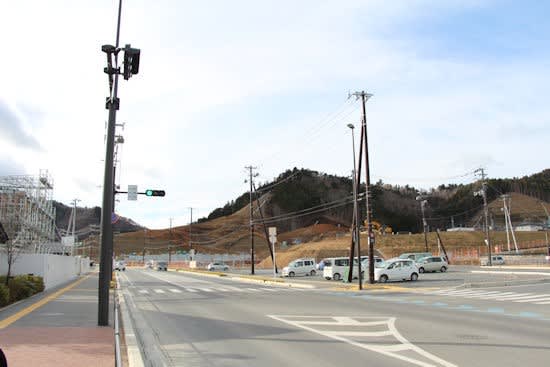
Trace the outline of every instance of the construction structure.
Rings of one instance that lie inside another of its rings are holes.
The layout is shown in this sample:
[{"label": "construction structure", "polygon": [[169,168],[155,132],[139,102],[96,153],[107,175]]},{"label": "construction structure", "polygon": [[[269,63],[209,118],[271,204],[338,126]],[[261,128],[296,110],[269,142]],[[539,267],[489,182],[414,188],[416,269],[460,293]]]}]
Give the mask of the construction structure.
[{"label": "construction structure", "polygon": [[40,170],[39,176],[28,175],[0,176],[0,221],[10,242],[26,252],[42,252],[45,248],[50,247],[56,241],[55,234],[55,208],[52,201],[53,189],[53,181],[47,170]]}]

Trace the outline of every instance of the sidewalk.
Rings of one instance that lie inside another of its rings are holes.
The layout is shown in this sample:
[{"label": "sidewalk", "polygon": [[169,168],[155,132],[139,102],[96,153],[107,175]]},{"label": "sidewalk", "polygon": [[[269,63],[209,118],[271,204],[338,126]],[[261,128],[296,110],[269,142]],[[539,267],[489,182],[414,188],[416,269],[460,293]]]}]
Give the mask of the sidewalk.
[{"label": "sidewalk", "polygon": [[[49,291],[39,297],[24,301],[20,304],[0,311],[0,346],[6,355],[9,367],[21,367],[34,366],[38,367],[81,366],[107,366],[111,367],[115,365],[114,346],[114,327],[97,327],[97,318],[98,273],[92,273],[66,285],[60,289]],[[110,322],[112,326],[112,308],[110,307]]]}]

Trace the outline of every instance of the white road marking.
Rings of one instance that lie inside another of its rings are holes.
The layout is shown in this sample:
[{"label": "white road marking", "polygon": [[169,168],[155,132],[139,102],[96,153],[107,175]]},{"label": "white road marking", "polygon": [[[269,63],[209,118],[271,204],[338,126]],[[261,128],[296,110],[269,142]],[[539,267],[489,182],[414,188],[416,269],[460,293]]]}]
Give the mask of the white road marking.
[{"label": "white road marking", "polygon": [[[396,317],[353,317],[343,316],[337,317],[323,316],[271,315],[267,315],[268,317],[309,331],[318,334],[364,349],[379,353],[384,355],[408,362],[415,365],[423,367],[435,367],[439,366],[450,367],[455,367],[457,366],[440,358],[412,344],[399,333],[395,326]],[[393,336],[396,340],[395,344],[389,344],[381,345],[379,341],[375,339],[371,342],[359,342],[348,338],[358,336],[375,338],[389,335]],[[387,330],[379,331],[357,331],[356,326],[364,323],[360,321],[364,319],[372,320],[363,324],[378,325],[383,324],[387,325]],[[323,322],[323,325],[333,325],[339,327],[339,330],[320,330],[306,325],[313,325],[312,322]],[[430,363],[411,357],[411,351],[431,361]],[[340,330],[342,325],[347,325],[355,327],[353,331]],[[398,353],[406,351],[407,355]]]},{"label": "white road marking", "polygon": [[198,290],[191,288],[185,287],[184,290],[190,292],[194,293],[197,292],[198,292]]},{"label": "white road marking", "polygon": [[168,290],[171,292],[174,293],[181,293],[181,290],[176,289],[172,288]]},{"label": "white road marking", "polygon": [[515,300],[514,302],[522,303],[529,302],[537,302],[546,301],[550,301],[550,296],[549,298],[546,294],[545,296],[538,297],[538,295],[536,299],[531,299]]},{"label": "white road marking", "polygon": [[157,293],[161,294],[165,293],[165,291],[161,289],[155,289],[154,291]]},{"label": "white road marking", "polygon": [[148,294],[149,293],[148,290],[144,289],[140,289],[142,290],[138,290],[138,292],[144,294]]}]

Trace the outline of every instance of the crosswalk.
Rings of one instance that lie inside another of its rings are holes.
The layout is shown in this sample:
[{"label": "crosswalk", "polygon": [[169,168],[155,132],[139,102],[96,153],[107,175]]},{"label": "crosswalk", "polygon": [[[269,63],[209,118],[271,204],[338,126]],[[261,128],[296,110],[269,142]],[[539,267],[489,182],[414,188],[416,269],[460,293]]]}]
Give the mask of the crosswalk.
[{"label": "crosswalk", "polygon": [[477,290],[473,289],[447,289],[443,290],[438,290],[429,293],[431,294],[447,296],[486,300],[507,302],[530,303],[540,305],[546,305],[550,304],[550,294],[525,293],[505,291],[490,291],[482,289]]},{"label": "crosswalk", "polygon": [[210,294],[219,293],[265,293],[288,292],[296,291],[299,289],[291,288],[285,288],[265,287],[255,288],[251,287],[213,286],[195,286],[191,287],[187,286],[182,286],[177,288],[170,287],[152,288],[135,288],[136,292],[141,295],[169,295],[191,293],[197,294],[198,293]]}]

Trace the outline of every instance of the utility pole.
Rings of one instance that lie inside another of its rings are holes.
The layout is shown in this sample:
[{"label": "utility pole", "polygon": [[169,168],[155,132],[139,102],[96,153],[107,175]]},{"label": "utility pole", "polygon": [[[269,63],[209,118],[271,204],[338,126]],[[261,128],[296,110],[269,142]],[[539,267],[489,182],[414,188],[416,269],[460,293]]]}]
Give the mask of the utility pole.
[{"label": "utility pole", "polygon": [[[368,238],[367,236],[369,251],[369,283],[374,284],[374,248],[375,240],[374,233],[372,229],[372,207],[370,191],[370,168],[369,163],[368,140],[366,116],[366,101],[373,96],[372,95],[363,91],[351,94],[357,98],[361,97],[362,103],[362,125],[361,149],[364,143],[365,151],[365,164],[366,186],[365,198],[366,206],[366,217]],[[361,167],[361,163],[359,161],[359,167]],[[359,217],[356,221],[360,222]]]},{"label": "utility pole", "polygon": [[485,242],[488,248],[488,266],[492,266],[492,252],[489,234],[488,210],[487,199],[487,189],[486,176],[485,172],[483,168],[476,169],[473,173],[480,173],[482,181],[482,187],[481,194],[483,198],[484,206],[485,230]]},{"label": "utility pole", "polygon": [[189,207],[190,211],[190,216],[189,233],[189,245],[190,251],[192,248],[192,243],[191,239],[192,233],[193,213],[193,208],[191,207]]},{"label": "utility pole", "polygon": [[513,240],[515,249],[515,252],[518,253],[519,251],[517,244],[517,242],[514,230],[512,225],[510,211],[510,205],[511,197],[508,195],[501,195],[501,197],[503,201],[503,208],[505,215],[506,228],[508,251],[511,251],[510,246],[510,241],[509,237],[508,230],[509,229],[512,235]]},{"label": "utility pole", "polygon": [[422,219],[424,236],[425,246],[425,251],[428,252],[427,230],[427,222],[425,216],[425,205],[427,204],[427,200],[423,199],[424,198],[420,195],[416,197],[416,200],[420,202],[421,207]]},{"label": "utility pole", "polygon": [[[357,175],[357,171],[355,155],[355,148],[354,127],[353,123],[346,126],[351,129],[353,161],[352,181],[353,189],[354,205],[353,207],[355,219],[354,235],[357,248],[358,270],[358,278],[359,290],[362,290],[362,279],[361,258],[360,235],[360,217],[358,199],[358,182],[360,178]],[[353,260],[351,263],[352,274],[353,272]]]},{"label": "utility pole", "polygon": [[250,229],[251,259],[251,274],[254,275],[255,273],[255,267],[254,260],[255,262],[254,243],[254,234],[253,211],[253,202],[252,198],[253,186],[253,178],[258,176],[258,173],[253,173],[253,170],[257,169],[257,167],[250,166],[246,166],[245,169],[249,170],[249,181],[250,185],[249,198],[250,225]]},{"label": "utility pole", "polygon": [[173,218],[171,216],[169,219],[170,224],[169,235],[168,253],[168,264],[172,263],[171,262],[171,253],[172,235],[172,222]]},{"label": "utility pole", "polygon": [[69,220],[68,228],[67,231],[67,235],[71,235],[73,240],[73,244],[71,248],[71,255],[75,254],[74,253],[74,250],[76,243],[75,226],[76,228],[76,208],[77,202],[81,201],[80,200],[76,198],[71,201],[73,207],[71,213]]}]

